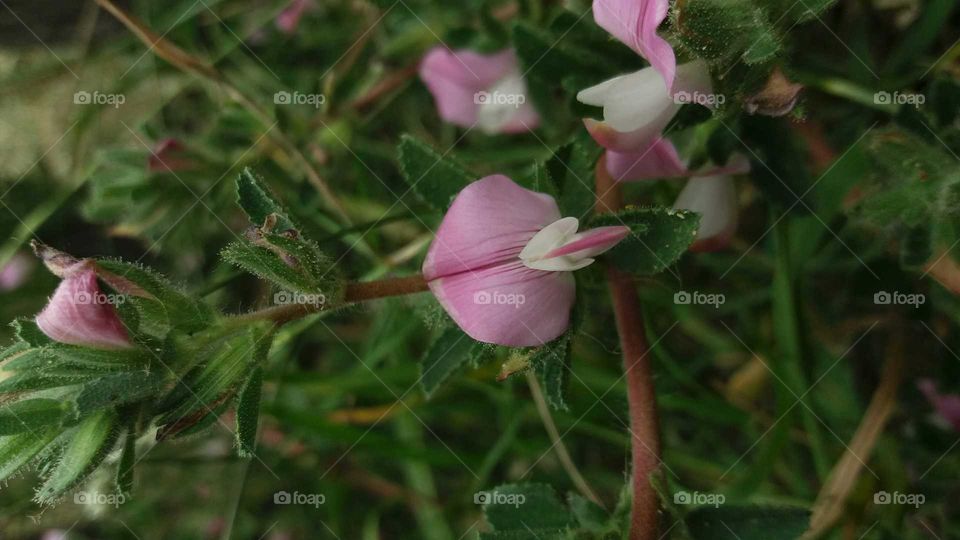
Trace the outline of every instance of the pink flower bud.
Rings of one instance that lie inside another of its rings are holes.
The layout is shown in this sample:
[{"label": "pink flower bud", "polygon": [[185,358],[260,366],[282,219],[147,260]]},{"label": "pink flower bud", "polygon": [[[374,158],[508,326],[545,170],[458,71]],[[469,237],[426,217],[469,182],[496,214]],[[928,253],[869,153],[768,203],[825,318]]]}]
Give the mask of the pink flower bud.
[{"label": "pink flower bud", "polygon": [[17,253],[0,271],[0,291],[9,291],[17,288],[21,285],[28,279],[30,271],[35,263],[31,258],[21,253]]},{"label": "pink flower bud", "polygon": [[108,296],[103,294],[97,282],[97,277],[93,261],[83,260],[64,270],[63,279],[46,306],[36,318],[36,323],[42,332],[54,340],[62,343],[108,349],[126,348],[132,346],[126,330]]}]

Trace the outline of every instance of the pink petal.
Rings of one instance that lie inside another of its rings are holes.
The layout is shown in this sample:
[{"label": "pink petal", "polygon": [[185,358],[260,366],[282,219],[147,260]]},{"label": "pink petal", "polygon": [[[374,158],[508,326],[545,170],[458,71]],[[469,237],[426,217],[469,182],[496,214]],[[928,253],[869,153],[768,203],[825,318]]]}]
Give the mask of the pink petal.
[{"label": "pink petal", "polygon": [[738,217],[735,186],[730,176],[705,176],[690,178],[674,204],[674,208],[694,211],[700,214],[700,223],[695,241],[689,249],[693,251],[714,251],[725,248],[736,230]]},{"label": "pink petal", "polygon": [[560,218],[559,209],[552,197],[523,188],[504,175],[491,175],[472,183],[458,194],[446,214],[428,251],[422,270],[427,280],[459,273],[473,271],[493,265],[515,261],[523,247],[542,228]]},{"label": "pink petal", "polygon": [[194,165],[193,161],[185,156],[185,147],[178,139],[172,138],[167,138],[160,141],[154,146],[148,159],[148,170],[152,172],[175,172],[192,168]]},{"label": "pink petal", "polygon": [[310,0],[292,0],[288,6],[276,17],[275,23],[278,29],[289,35],[294,34],[296,31],[303,14],[310,3]]},{"label": "pink petal", "polygon": [[596,256],[612,248],[630,233],[629,227],[623,226],[607,226],[591,229],[577,234],[574,240],[548,253],[545,258],[575,255],[579,258],[587,258]]},{"label": "pink petal", "polygon": [[484,55],[468,50],[451,51],[443,46],[436,46],[424,56],[419,69],[420,77],[436,101],[439,114],[444,121],[463,127],[471,127],[476,123],[477,111],[476,93],[487,90],[509,73],[518,69],[517,58],[510,48],[492,55]]},{"label": "pink petal", "polygon": [[132,346],[128,335],[113,306],[103,301],[105,297],[99,287],[93,263],[89,261],[81,261],[69,270],[44,309],[36,318],[36,324],[47,336],[56,341],[69,344],[102,348],[124,348]]},{"label": "pink petal", "polygon": [[612,150],[606,151],[606,162],[607,170],[613,178],[619,181],[631,181],[682,176],[687,172],[686,166],[681,160],[675,147],[669,139],[658,137],[649,145],[635,152],[619,152]]},{"label": "pink petal", "polygon": [[10,260],[0,271],[0,291],[9,291],[19,287],[27,280],[34,263],[33,259],[21,253],[16,253]]},{"label": "pink petal", "polygon": [[953,394],[939,394],[936,384],[933,380],[924,378],[917,382],[917,386],[934,408],[940,417],[950,424],[955,430],[960,431],[960,396]]},{"label": "pink petal", "polygon": [[429,282],[430,289],[447,312],[468,335],[478,341],[513,347],[540,346],[560,336],[569,326],[570,313],[575,299],[575,280],[570,272],[553,272],[529,269],[519,260],[434,279]]},{"label": "pink petal", "polygon": [[525,189],[503,175],[492,175],[474,182],[459,193],[442,221],[424,262],[423,273],[439,302],[466,333],[479,341],[510,346],[531,346],[540,345],[557,337],[567,328],[574,299],[574,281],[568,272],[548,272],[525,267],[519,259],[519,252],[539,230],[560,218],[559,210],[552,197]]},{"label": "pink petal", "polygon": [[539,115],[531,102],[528,99],[524,104],[520,105],[515,115],[511,117],[510,121],[501,128],[501,132],[510,134],[527,132],[536,128],[540,125],[540,119]]},{"label": "pink petal", "polygon": [[656,33],[657,28],[667,16],[669,0],[593,0],[593,10],[596,23],[650,62],[655,69],[660,72],[668,90],[672,89],[676,70],[676,60],[674,52],[670,44]]}]

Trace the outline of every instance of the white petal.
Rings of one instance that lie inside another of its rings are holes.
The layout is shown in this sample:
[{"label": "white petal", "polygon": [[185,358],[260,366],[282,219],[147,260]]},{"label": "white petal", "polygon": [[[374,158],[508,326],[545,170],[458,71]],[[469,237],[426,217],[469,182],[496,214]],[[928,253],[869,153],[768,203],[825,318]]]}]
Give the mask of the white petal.
[{"label": "white petal", "polygon": [[735,227],[736,221],[736,193],[734,183],[731,176],[707,176],[691,178],[685,186],[674,204],[674,209],[683,209],[695,211],[701,214],[700,223],[696,239],[703,240],[718,236]]},{"label": "white petal", "polygon": [[561,256],[559,257],[553,257],[545,259],[532,261],[524,261],[524,265],[532,269],[548,271],[573,271],[588,266],[596,260],[592,258],[583,258],[567,256]]},{"label": "white petal", "polygon": [[565,217],[553,222],[542,229],[533,236],[520,253],[519,256],[527,266],[533,268],[528,262],[540,259],[554,249],[562,245],[575,235],[579,226],[579,220],[574,217]]},{"label": "white petal", "polygon": [[580,91],[577,95],[577,100],[584,104],[596,106],[604,106],[611,90],[619,81],[630,76],[629,74],[615,77],[589,88]]},{"label": "white petal", "polygon": [[487,91],[487,103],[479,103],[477,111],[477,122],[479,127],[484,133],[491,134],[499,133],[502,129],[518,112],[520,108],[526,101],[527,87],[519,72],[507,75]]}]

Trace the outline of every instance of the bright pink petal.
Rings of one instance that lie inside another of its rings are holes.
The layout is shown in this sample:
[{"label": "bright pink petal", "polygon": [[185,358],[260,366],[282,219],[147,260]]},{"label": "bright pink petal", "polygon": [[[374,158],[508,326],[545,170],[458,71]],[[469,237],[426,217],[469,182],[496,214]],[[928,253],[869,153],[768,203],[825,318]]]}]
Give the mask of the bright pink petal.
[{"label": "bright pink petal", "polygon": [[454,321],[472,338],[483,342],[516,347],[540,346],[560,336],[569,326],[570,313],[575,299],[575,280],[570,272],[554,272],[530,269],[517,259],[513,262],[500,264],[434,279],[429,282],[430,289]]},{"label": "bright pink petal", "polygon": [[476,97],[477,92],[486,91],[508,74],[518,69],[517,59],[513,51],[508,49],[492,55],[484,55],[468,50],[452,51],[442,46],[432,48],[424,57],[419,68],[420,78],[434,97],[440,116],[444,121],[463,127],[471,127],[476,123],[478,103]]},{"label": "bright pink petal", "polygon": [[686,167],[680,158],[675,147],[669,139],[658,137],[653,143],[636,152],[619,152],[611,150],[606,151],[606,162],[607,170],[613,178],[619,181],[634,181],[661,178],[670,178],[684,175],[687,171]]},{"label": "bright pink petal", "polygon": [[623,226],[608,226],[591,229],[577,234],[574,240],[546,254],[545,258],[564,256],[575,256],[579,258],[587,258],[596,256],[612,248],[630,233],[629,227]]},{"label": "bright pink petal", "polygon": [[672,88],[676,70],[676,60],[674,52],[670,44],[656,33],[658,27],[667,16],[669,0],[593,0],[593,10],[596,23],[650,62],[653,67],[661,73],[668,90]]},{"label": "bright pink petal", "polygon": [[939,416],[951,425],[955,430],[960,431],[960,396],[953,394],[940,394],[937,389],[936,383],[930,379],[921,379],[917,384],[918,387],[937,412]]},{"label": "bright pink petal", "polygon": [[504,175],[493,175],[474,182],[459,193],[444,218],[424,262],[423,273],[437,299],[459,326],[472,337],[480,341],[510,346],[535,346],[554,339],[566,329],[574,297],[574,281],[568,272],[548,272],[525,267],[519,258],[520,251],[539,230],[560,218],[559,210],[552,197],[522,188]]},{"label": "bright pink petal", "polygon": [[92,263],[88,261],[83,261],[76,264],[64,278],[43,310],[36,318],[36,324],[47,336],[56,341],[64,343],[101,348],[123,348],[132,346],[128,335],[113,306],[104,301],[107,297],[100,290]]},{"label": "bright pink petal", "polygon": [[458,194],[446,214],[428,251],[423,267],[424,277],[428,280],[460,273],[473,271],[493,265],[515,261],[526,244],[539,230],[560,218],[559,210],[553,197],[522,188],[504,175],[492,175],[472,183]]},{"label": "bright pink petal", "polygon": [[674,208],[694,211],[700,214],[700,223],[695,241],[689,249],[694,252],[715,251],[726,247],[736,230],[738,218],[735,186],[730,176],[706,176],[690,178],[674,204]]}]

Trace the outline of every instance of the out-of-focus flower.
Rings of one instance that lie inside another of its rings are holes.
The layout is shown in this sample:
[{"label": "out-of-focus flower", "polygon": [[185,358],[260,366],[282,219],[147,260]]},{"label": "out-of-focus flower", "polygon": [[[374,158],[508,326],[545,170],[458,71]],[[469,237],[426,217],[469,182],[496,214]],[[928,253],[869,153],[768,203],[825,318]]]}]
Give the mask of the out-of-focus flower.
[{"label": "out-of-focus flower", "polygon": [[675,209],[691,210],[700,214],[700,222],[696,237],[689,249],[695,252],[716,251],[726,247],[736,231],[738,220],[736,190],[732,177],[728,175],[695,176],[689,180],[673,205]]},{"label": "out-of-focus flower", "polygon": [[918,381],[917,386],[933,407],[940,418],[951,426],[955,431],[960,431],[960,395],[952,394],[940,394],[936,384],[933,380],[924,378]]},{"label": "out-of-focus flower", "polygon": [[155,144],[148,159],[148,170],[151,172],[175,172],[183,170],[187,170],[195,167],[194,161],[186,156],[185,147],[178,139],[172,138],[166,138]]},{"label": "out-of-focus flower", "polygon": [[608,173],[616,180],[624,182],[681,177],[725,175],[747,173],[750,169],[749,160],[742,154],[733,154],[725,165],[711,165],[695,170],[689,170],[678,154],[672,142],[663,137],[659,137],[647,146],[635,151],[621,152],[610,150],[606,151],[606,165]]},{"label": "out-of-focus flower", "polygon": [[444,218],[423,264],[423,274],[436,298],[459,326],[469,335],[479,341],[509,346],[538,346],[555,339],[567,329],[575,296],[575,280],[570,272],[591,264],[596,256],[613,247],[630,232],[626,226],[601,227],[578,233],[579,221],[573,217],[562,218],[553,197],[525,189],[504,175],[492,175],[472,183],[458,194]]},{"label": "out-of-focus flower", "polygon": [[118,316],[114,305],[107,300],[112,297],[103,294],[98,284],[94,261],[82,260],[62,271],[63,279],[46,306],[36,317],[36,324],[44,334],[56,341],[69,344],[109,349],[125,348],[132,346],[127,333]]},{"label": "out-of-focus flower", "polygon": [[659,72],[668,91],[673,87],[676,68],[676,59],[672,46],[655,32],[666,16],[669,6],[669,0],[594,0],[592,8],[596,23],[647,60],[655,70]]},{"label": "out-of-focus flower", "polygon": [[311,3],[311,0],[292,0],[286,8],[276,17],[275,22],[276,27],[285,34],[290,35],[295,33],[299,25],[301,18]]},{"label": "out-of-focus flower", "polygon": [[16,253],[10,260],[0,271],[0,291],[9,291],[17,288],[27,280],[34,265],[34,260],[30,257],[21,253]]},{"label": "out-of-focus flower", "polygon": [[659,136],[682,105],[686,103],[697,103],[712,107],[715,103],[712,93],[712,83],[707,65],[700,60],[677,66],[675,82],[676,92],[667,91],[662,74],[651,66],[631,74],[619,76],[578,92],[577,99],[585,104],[603,107],[603,121],[584,119],[585,126],[597,143],[609,149],[624,152],[634,151],[646,147]]},{"label": "out-of-focus flower", "polygon": [[439,45],[432,49],[424,56],[419,69],[420,78],[434,97],[440,117],[447,122],[466,128],[478,126],[481,131],[488,134],[525,132],[539,126],[539,116],[527,97],[527,88],[521,74],[515,53],[510,48],[488,56],[466,49],[452,51]]}]

